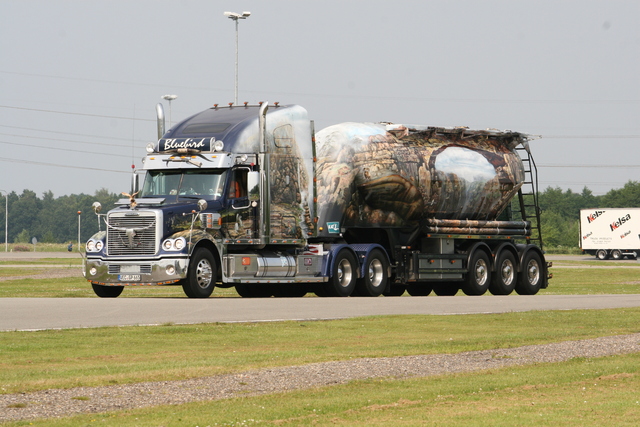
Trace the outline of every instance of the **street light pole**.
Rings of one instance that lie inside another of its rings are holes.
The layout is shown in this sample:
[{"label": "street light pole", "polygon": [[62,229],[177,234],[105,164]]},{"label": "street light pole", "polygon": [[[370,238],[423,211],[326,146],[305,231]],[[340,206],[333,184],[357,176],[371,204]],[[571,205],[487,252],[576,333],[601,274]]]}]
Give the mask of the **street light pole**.
[{"label": "street light pole", "polygon": [[4,192],[5,194],[5,244],[5,252],[8,252],[8,192],[4,190],[0,190],[0,192]]},{"label": "street light pole", "polygon": [[235,98],[235,105],[238,105],[238,23],[239,19],[245,19],[250,16],[251,13],[248,11],[243,11],[242,14],[237,13],[233,12],[224,12],[224,16],[235,21],[235,34],[236,38],[235,45]]}]

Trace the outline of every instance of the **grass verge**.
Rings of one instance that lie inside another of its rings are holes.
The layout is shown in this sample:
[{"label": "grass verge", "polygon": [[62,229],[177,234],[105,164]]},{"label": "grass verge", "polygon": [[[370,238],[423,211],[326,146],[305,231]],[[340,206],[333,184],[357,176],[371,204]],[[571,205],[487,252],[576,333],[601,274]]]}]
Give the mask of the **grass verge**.
[{"label": "grass verge", "polygon": [[640,354],[590,359],[579,358],[560,363],[505,368],[481,372],[411,379],[376,379],[352,382],[343,385],[261,396],[148,408],[37,421],[6,423],[7,426],[31,425],[66,426],[104,425],[109,426],[164,426],[173,425],[206,426],[433,426],[502,426],[525,425],[548,426],[599,426],[603,425],[634,426],[640,424],[640,402],[637,395],[640,390]]},{"label": "grass verge", "polygon": [[12,393],[46,389],[185,379],[262,368],[366,357],[386,357],[425,354],[448,353],[529,345],[609,335],[633,333],[640,331],[640,307],[629,309],[554,311],[454,316],[400,316],[370,317],[330,321],[233,324],[167,325],[156,327],[125,327],[0,333],[0,393]]}]

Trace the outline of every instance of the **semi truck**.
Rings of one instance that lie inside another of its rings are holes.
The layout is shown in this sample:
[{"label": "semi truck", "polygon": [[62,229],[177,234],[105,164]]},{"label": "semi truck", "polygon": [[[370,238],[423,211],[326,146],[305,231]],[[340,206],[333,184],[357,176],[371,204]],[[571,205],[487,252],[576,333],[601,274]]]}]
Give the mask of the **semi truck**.
[{"label": "semi truck", "polygon": [[548,286],[549,268],[542,249],[536,191],[532,189],[535,182],[527,135],[518,132],[386,123],[340,123],[316,132],[306,110],[299,105],[255,104],[221,106],[217,104],[182,121],[165,132],[163,106],[157,104],[158,142],[149,144],[140,170],[134,172],[130,191],[105,215],[97,202],[93,204],[101,226],[86,244],[84,274],[99,297],[117,297],[128,286],[179,285],[189,298],[209,298],[215,287],[234,288],[241,297],[300,297],[310,293],[332,297],[396,295],[454,295],[460,290],[469,295],[517,293],[531,295]]},{"label": "semi truck", "polygon": [[636,259],[640,251],[640,208],[593,208],[580,210],[580,247],[583,252],[594,256],[600,260],[614,259],[619,260],[625,257]]}]

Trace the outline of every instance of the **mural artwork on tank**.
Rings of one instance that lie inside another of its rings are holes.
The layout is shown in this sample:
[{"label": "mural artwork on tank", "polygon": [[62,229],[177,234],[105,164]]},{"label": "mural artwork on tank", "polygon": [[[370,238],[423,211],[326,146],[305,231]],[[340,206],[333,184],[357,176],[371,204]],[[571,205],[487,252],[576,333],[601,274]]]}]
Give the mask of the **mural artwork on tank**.
[{"label": "mural artwork on tank", "polygon": [[522,134],[505,132],[468,131],[464,128],[444,130],[437,128],[409,132],[404,126],[388,132],[383,124],[344,123],[323,129],[316,135],[318,158],[317,168],[318,214],[320,224],[338,224],[342,227],[354,226],[409,227],[416,226],[424,218],[448,219],[495,220],[524,182],[524,173],[521,159],[512,148],[523,140]]}]

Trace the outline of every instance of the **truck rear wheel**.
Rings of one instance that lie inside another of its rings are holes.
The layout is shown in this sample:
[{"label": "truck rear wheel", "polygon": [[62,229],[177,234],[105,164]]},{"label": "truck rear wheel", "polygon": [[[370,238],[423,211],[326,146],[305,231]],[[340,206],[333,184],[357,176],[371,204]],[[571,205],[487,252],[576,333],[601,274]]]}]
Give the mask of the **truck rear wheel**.
[{"label": "truck rear wheel", "polygon": [[516,261],[514,255],[508,250],[502,250],[497,260],[495,274],[492,275],[491,283],[489,286],[489,291],[494,295],[508,295],[512,293],[515,288],[517,276]]},{"label": "truck rear wheel", "polygon": [[93,291],[98,297],[105,298],[113,298],[118,297],[122,292],[125,286],[107,286],[92,284]]},{"label": "truck rear wheel", "polygon": [[364,277],[356,280],[356,291],[359,296],[369,296],[376,297],[382,294],[387,287],[388,273],[388,262],[384,253],[378,249],[373,249],[369,255],[364,270]]},{"label": "truck rear wheel", "polygon": [[273,297],[292,298],[303,297],[307,294],[308,290],[306,286],[301,284],[294,284],[285,283],[281,284],[275,284],[272,289]]},{"label": "truck rear wheel", "polygon": [[518,280],[515,289],[518,294],[523,295],[536,295],[541,287],[543,278],[542,274],[543,274],[542,262],[539,254],[534,251],[529,251],[525,256],[521,271],[518,276]]},{"label": "truck rear wheel", "polygon": [[[414,282],[407,284],[407,292],[412,296],[428,296],[432,292],[433,288],[432,284],[427,282]],[[456,291],[457,293],[457,288]]]},{"label": "truck rear wheel", "polygon": [[210,251],[204,248],[197,248],[191,258],[188,269],[188,273],[182,284],[184,293],[190,298],[208,298],[214,290],[216,279],[215,275],[217,270],[213,256]]},{"label": "truck rear wheel", "polygon": [[432,286],[434,293],[438,296],[455,296],[460,288],[459,282],[434,282]]},{"label": "truck rear wheel", "polygon": [[384,291],[382,295],[395,297],[398,296],[402,296],[404,293],[407,287],[405,285],[391,284],[390,284],[388,288],[389,289]]},{"label": "truck rear wheel", "polygon": [[244,283],[240,283],[235,285],[236,292],[243,298],[267,298],[271,297],[274,293],[273,287],[269,284]]},{"label": "truck rear wheel", "polygon": [[466,277],[461,288],[466,295],[475,296],[483,295],[488,289],[491,282],[491,272],[489,259],[486,253],[482,250],[477,250],[473,253]]},{"label": "truck rear wheel", "polygon": [[611,251],[611,255],[612,259],[617,260],[619,260],[623,258],[622,252],[619,250],[616,249]]},{"label": "truck rear wheel", "polygon": [[352,253],[347,249],[342,249],[337,253],[332,272],[332,276],[326,284],[325,289],[329,296],[344,297],[350,296],[354,290],[356,283],[357,270],[356,261]]},{"label": "truck rear wheel", "polygon": [[596,252],[596,258],[600,260],[604,260],[608,259],[608,254],[606,250],[602,249],[601,249]]}]

